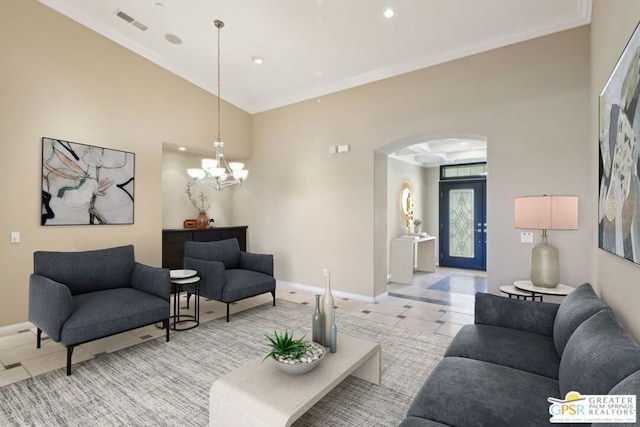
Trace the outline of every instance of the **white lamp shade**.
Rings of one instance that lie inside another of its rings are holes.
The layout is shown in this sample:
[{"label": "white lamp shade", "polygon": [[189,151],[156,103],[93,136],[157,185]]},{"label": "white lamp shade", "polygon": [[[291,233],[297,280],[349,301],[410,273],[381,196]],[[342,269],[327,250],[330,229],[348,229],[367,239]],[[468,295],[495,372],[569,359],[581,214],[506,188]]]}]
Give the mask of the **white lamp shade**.
[{"label": "white lamp shade", "polygon": [[574,230],[578,228],[578,200],[577,196],[530,196],[515,198],[515,228],[527,229],[568,230]]},{"label": "white lamp shade", "polygon": [[218,162],[216,159],[212,159],[206,158],[201,160],[202,169],[207,170],[214,168],[216,168],[218,166]]},{"label": "white lamp shade", "polygon": [[238,171],[243,169],[244,167],[244,163],[236,162],[231,162],[230,161],[229,166],[232,171]]},{"label": "white lamp shade", "polygon": [[241,169],[243,170],[234,170],[233,173],[234,178],[239,180],[242,181],[247,178],[249,171],[247,170]]},{"label": "white lamp shade", "polygon": [[190,177],[194,178],[195,179],[201,179],[205,177],[207,173],[203,170],[198,168],[188,168],[187,171]]},{"label": "white lamp shade", "polygon": [[212,168],[208,170],[209,174],[214,177],[220,177],[224,175],[225,175],[226,171],[224,168]]}]

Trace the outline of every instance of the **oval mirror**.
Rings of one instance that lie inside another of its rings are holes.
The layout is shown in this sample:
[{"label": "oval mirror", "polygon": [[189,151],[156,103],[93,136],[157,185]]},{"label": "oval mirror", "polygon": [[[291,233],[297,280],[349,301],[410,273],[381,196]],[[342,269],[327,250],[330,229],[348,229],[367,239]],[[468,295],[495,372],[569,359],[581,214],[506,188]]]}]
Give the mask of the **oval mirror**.
[{"label": "oval mirror", "polygon": [[399,213],[404,223],[409,219],[409,215],[412,202],[413,192],[411,183],[406,179],[399,185],[398,195],[397,197]]}]

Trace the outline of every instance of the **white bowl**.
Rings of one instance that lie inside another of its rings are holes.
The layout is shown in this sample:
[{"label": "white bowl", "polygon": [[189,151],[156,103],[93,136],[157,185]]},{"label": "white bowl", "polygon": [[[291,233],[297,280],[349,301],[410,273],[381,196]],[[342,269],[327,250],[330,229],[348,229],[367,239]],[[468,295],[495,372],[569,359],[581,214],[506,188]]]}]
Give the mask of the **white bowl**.
[{"label": "white bowl", "polygon": [[311,362],[291,364],[292,363],[285,363],[279,360],[276,355],[272,356],[273,359],[281,370],[289,374],[294,375],[298,375],[307,373],[311,371],[316,368],[324,357],[327,351],[325,348],[317,344],[323,351],[320,356],[317,360]]}]

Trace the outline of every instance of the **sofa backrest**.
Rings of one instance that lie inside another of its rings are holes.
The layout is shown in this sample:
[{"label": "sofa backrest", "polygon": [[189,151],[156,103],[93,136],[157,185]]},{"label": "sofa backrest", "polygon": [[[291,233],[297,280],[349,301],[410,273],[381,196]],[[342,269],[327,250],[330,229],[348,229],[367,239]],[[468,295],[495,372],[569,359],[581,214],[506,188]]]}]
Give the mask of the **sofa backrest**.
[{"label": "sofa backrest", "polygon": [[218,261],[223,263],[226,269],[238,269],[240,262],[240,246],[236,238],[226,240],[205,242],[189,241],[185,242],[185,258],[193,258],[206,261]]},{"label": "sofa backrest", "polygon": [[554,342],[558,355],[562,357],[566,345],[571,336],[578,327],[586,320],[598,312],[608,308],[608,307],[597,295],[590,284],[585,283],[565,297],[558,309],[554,323],[553,332]]},{"label": "sofa backrest", "polygon": [[[597,313],[585,321],[577,328],[568,341],[561,359],[559,373],[560,395],[565,396],[568,392],[573,391],[589,395],[602,395],[607,394],[619,383],[640,370],[640,348],[624,330],[615,317],[611,309],[605,309]],[[635,391],[640,394],[640,389]]]},{"label": "sofa backrest", "polygon": [[134,249],[132,245],[125,246],[105,249],[77,252],[60,252],[38,251],[34,253],[34,273],[47,277],[68,287],[73,295],[115,288],[131,287],[131,279],[135,263]]}]

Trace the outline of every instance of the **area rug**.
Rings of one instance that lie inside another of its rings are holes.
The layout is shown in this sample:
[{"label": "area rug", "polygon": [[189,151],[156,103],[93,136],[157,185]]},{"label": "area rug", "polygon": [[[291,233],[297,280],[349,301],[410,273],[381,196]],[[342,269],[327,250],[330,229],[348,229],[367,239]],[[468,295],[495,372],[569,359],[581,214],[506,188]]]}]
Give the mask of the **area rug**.
[{"label": "area rug", "polygon": [[[207,322],[192,330],[172,333],[169,344],[162,338],[155,339],[74,365],[72,376],[67,377],[63,368],[0,388],[0,426],[209,426],[208,390],[217,378],[267,352],[263,335],[286,327],[299,333],[310,329],[313,309],[309,306],[278,300],[276,307],[266,304],[233,315],[229,324],[223,318]],[[390,327],[351,316],[337,314],[337,324],[340,332],[380,343],[382,347],[382,379],[380,387],[350,376],[295,422],[294,426],[396,426],[402,421],[412,400],[430,372],[441,359],[451,339],[445,336]]]}]

